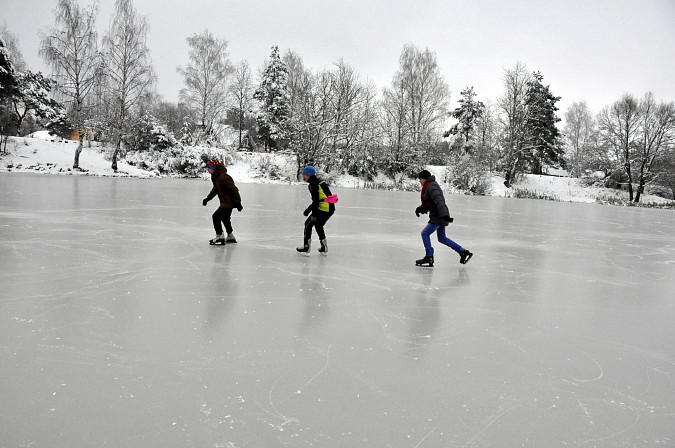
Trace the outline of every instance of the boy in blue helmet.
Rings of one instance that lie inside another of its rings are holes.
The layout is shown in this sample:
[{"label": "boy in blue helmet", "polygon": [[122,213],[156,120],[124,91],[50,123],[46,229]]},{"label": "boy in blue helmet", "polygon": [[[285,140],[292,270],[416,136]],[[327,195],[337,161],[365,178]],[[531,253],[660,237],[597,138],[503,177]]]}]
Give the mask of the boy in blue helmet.
[{"label": "boy in blue helmet", "polygon": [[307,253],[310,251],[312,231],[313,226],[316,230],[316,232],[319,237],[321,246],[318,251],[324,254],[328,252],[326,237],[324,230],[324,226],[333,214],[335,210],[335,204],[323,200],[332,194],[326,182],[319,180],[316,175],[316,169],[312,166],[306,166],[303,171],[303,180],[309,183],[308,188],[311,194],[312,202],[302,214],[309,217],[305,221],[303,246],[297,248],[297,252]]}]

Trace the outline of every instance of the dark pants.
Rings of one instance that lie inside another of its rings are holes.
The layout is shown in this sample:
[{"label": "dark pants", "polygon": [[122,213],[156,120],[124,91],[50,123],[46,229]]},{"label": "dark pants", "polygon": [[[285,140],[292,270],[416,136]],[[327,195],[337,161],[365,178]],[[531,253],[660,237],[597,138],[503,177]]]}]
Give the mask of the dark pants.
[{"label": "dark pants", "polygon": [[304,239],[305,243],[310,242],[312,233],[312,228],[315,227],[320,240],[327,238],[324,231],[324,226],[330,218],[334,212],[333,211],[327,212],[319,210],[316,216],[309,216],[305,222],[304,233]]},{"label": "dark pants", "polygon": [[228,235],[234,230],[232,229],[231,220],[232,208],[224,208],[220,207],[214,212],[212,216],[214,228],[217,234],[222,234],[223,230],[221,220],[224,225]]}]

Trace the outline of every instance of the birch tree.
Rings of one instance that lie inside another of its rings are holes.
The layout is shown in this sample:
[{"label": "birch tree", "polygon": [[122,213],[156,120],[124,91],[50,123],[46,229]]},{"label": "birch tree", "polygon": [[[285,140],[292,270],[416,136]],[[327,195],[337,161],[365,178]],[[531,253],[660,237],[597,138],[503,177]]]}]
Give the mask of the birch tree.
[{"label": "birch tree", "polygon": [[228,41],[217,38],[210,31],[206,30],[200,34],[194,34],[187,39],[190,48],[189,53],[190,63],[184,68],[178,67],[178,72],[183,76],[185,87],[180,92],[180,99],[195,112],[197,119],[197,125],[201,135],[197,136],[197,140],[215,134],[214,125],[220,121],[225,115],[228,103],[228,83],[232,68],[227,51]]},{"label": "birch tree", "polygon": [[579,101],[571,104],[565,114],[565,126],[563,130],[564,139],[567,147],[568,163],[574,176],[579,177],[582,171],[591,150],[594,145],[597,132],[596,122],[585,101]]},{"label": "birch tree", "polygon": [[93,84],[98,63],[97,44],[97,38],[95,27],[97,8],[95,4],[87,8],[81,8],[75,0],[59,0],[54,11],[55,25],[45,33],[41,33],[40,54],[53,71],[53,76],[57,82],[57,91],[64,99],[69,111],[70,119],[78,132],[79,142],[75,153],[73,168],[79,169],[79,157],[82,150],[87,112],[84,106]]},{"label": "birch tree", "polygon": [[652,171],[658,158],[664,153],[675,149],[675,103],[657,103],[653,93],[649,91],[639,103],[641,134],[638,142],[635,160],[636,164],[638,185],[635,197],[635,203],[639,202],[645,186],[653,177]]},{"label": "birch tree", "polygon": [[509,188],[518,175],[522,173],[525,167],[526,157],[526,133],[527,111],[525,102],[530,75],[524,64],[518,62],[511,68],[504,71],[503,81],[504,85],[504,95],[500,98],[498,103],[501,113],[503,137],[503,161],[505,173],[505,185]]},{"label": "birch tree", "polygon": [[104,60],[107,78],[107,88],[112,102],[111,119],[114,136],[113,142],[114,148],[112,156],[112,169],[117,171],[117,159],[120,152],[123,136],[128,127],[128,122],[131,114],[138,110],[140,100],[147,94],[152,87],[155,77],[150,58],[150,52],[146,44],[148,28],[147,18],[138,15],[131,0],[116,0],[116,9],[110,24],[109,30],[103,40],[104,52]]},{"label": "birch tree", "polygon": [[239,134],[239,140],[238,147],[242,148],[242,136],[245,116],[251,111],[253,95],[254,90],[251,71],[247,61],[241,61],[235,68],[233,72],[233,81],[230,87],[230,95],[234,103],[236,109]]},{"label": "birch tree", "polygon": [[447,105],[449,97],[449,90],[446,82],[440,73],[435,54],[427,49],[423,51],[412,45],[405,45],[399,60],[399,68],[393,78],[390,88],[383,92],[384,124],[388,129],[385,131],[396,159],[394,169],[400,173],[415,167],[441,137],[447,114]]},{"label": "birch tree", "polygon": [[598,120],[601,143],[614,154],[617,164],[621,164],[626,176],[630,202],[634,200],[633,181],[633,174],[631,168],[631,158],[638,143],[640,124],[640,113],[639,102],[633,95],[626,93],[617,101],[610,106],[603,109],[598,116]]}]

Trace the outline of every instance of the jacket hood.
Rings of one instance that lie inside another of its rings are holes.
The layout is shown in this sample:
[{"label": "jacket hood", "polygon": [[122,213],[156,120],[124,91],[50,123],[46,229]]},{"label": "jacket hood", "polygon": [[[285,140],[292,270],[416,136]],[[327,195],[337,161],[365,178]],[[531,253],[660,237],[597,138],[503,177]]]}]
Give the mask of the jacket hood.
[{"label": "jacket hood", "polygon": [[218,164],[214,170],[211,176],[212,176],[212,179],[214,179],[222,174],[227,173],[227,171],[226,167],[222,164]]}]

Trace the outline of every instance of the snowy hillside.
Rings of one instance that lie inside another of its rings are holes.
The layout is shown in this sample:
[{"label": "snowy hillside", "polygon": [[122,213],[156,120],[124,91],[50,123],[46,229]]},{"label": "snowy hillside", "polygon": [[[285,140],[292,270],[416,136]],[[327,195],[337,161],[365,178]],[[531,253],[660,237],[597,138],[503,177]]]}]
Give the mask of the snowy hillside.
[{"label": "snowy hillside", "polygon": [[[163,176],[166,171],[161,169],[160,164],[186,164],[184,160],[168,160],[169,156],[165,154],[161,162],[146,160],[142,154],[130,155],[118,162],[118,171],[114,172],[104,150],[95,142],[90,145],[86,142],[80,157],[81,171],[73,171],[72,166],[77,143],[52,137],[45,130],[24,138],[10,137],[6,154],[0,154],[0,172],[39,172],[53,174],[60,174],[150,178]],[[504,179],[500,176],[493,176],[491,196],[544,199],[568,202],[586,202],[617,203],[627,200],[627,192],[595,186],[585,186],[582,180],[574,178],[549,176],[526,175],[522,180],[511,188],[506,188],[503,184]],[[293,156],[281,154],[234,152],[220,149],[201,147],[187,147],[184,152],[191,156],[195,174],[208,180],[208,174],[197,165],[198,155],[204,152],[217,155],[225,160],[229,172],[237,183],[296,183],[296,165]],[[331,184],[344,188],[394,188],[395,182],[382,174],[371,182],[348,175],[331,175],[327,176]],[[656,204],[673,204],[673,202],[656,196],[644,195],[642,202]],[[397,188],[415,191],[420,187],[413,178],[398,184]],[[429,170],[441,181],[444,174],[444,167],[430,166]],[[444,185],[444,190],[449,193],[464,194],[449,185]]]}]

